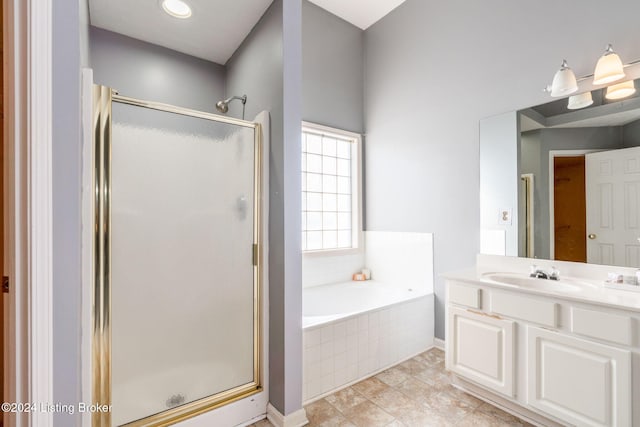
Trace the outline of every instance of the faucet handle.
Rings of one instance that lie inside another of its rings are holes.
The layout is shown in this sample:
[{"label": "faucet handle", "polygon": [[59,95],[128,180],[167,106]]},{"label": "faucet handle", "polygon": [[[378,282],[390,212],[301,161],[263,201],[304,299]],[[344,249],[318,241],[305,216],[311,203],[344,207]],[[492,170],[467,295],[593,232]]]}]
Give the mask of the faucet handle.
[{"label": "faucet handle", "polygon": [[560,272],[554,265],[553,267],[552,265],[551,270],[549,277],[552,280],[559,280],[560,276]]}]

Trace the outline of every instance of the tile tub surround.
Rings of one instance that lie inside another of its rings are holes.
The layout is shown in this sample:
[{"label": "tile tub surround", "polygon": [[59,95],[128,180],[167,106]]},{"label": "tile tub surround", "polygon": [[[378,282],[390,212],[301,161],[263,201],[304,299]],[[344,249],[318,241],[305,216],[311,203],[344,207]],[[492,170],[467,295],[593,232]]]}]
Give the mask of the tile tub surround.
[{"label": "tile tub surround", "polygon": [[303,401],[308,402],[355,382],[411,357],[433,346],[433,295],[429,294],[418,298],[305,329],[303,335]]},{"label": "tile tub surround", "polygon": [[368,231],[365,234],[366,266],[371,270],[372,278],[377,281],[394,285],[401,288],[411,288],[433,294],[433,234],[426,233]]},{"label": "tile tub surround", "polygon": [[332,251],[309,253],[304,251],[302,264],[303,270],[303,288],[342,282],[351,279],[352,274],[358,272],[365,267],[370,269],[373,279],[403,289],[410,288],[428,293],[433,293],[433,235],[429,233],[366,231],[363,235],[363,241],[360,249],[345,251]]},{"label": "tile tub surround", "polygon": [[[374,376],[305,406],[309,422],[308,427],[330,426],[359,427],[414,427],[443,426],[522,427],[531,425],[493,406],[450,386],[449,376],[444,369],[444,352],[438,349],[431,349]],[[262,421],[252,425],[256,427],[272,427],[268,421]]]}]

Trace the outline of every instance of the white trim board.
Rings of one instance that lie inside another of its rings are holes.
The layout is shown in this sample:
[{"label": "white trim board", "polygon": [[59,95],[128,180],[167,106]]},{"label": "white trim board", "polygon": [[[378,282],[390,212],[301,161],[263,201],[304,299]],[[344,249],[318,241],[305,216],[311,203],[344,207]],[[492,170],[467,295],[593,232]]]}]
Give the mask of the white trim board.
[{"label": "white trim board", "polygon": [[[92,402],[92,353],[91,349],[92,339],[92,293],[94,281],[94,225],[93,167],[94,149],[92,136],[93,132],[93,71],[85,67],[82,71],[81,92],[82,136],[82,194],[81,198],[82,216],[82,229],[81,234],[82,248],[81,252],[82,262],[81,328],[81,397],[83,402]],[[84,412],[82,416],[82,426],[91,426],[91,412]]]},{"label": "white trim board", "polygon": [[[5,268],[5,272],[10,278],[5,331],[5,402],[53,402],[53,322],[52,289],[53,285],[52,262],[52,6],[52,0],[4,0],[5,72],[5,190]],[[6,426],[26,427],[30,425],[48,427],[53,426],[53,412],[37,411],[31,413],[5,413]]]},{"label": "white trim board", "polygon": [[267,419],[276,427],[300,427],[305,425],[309,423],[309,422],[306,416],[306,412],[304,408],[302,408],[290,414],[285,416],[279,412],[270,402],[267,406]]}]

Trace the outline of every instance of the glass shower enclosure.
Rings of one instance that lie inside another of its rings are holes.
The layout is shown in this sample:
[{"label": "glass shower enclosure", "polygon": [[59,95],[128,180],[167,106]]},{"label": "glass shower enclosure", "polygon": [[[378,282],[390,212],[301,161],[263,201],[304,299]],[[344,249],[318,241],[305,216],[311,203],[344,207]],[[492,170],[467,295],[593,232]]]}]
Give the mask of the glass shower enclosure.
[{"label": "glass shower enclosure", "polygon": [[255,393],[261,389],[260,290],[261,255],[260,251],[261,145],[259,124],[122,96],[105,86],[94,86],[94,202],[95,224],[92,353],[94,404],[111,405],[111,411],[93,414],[93,427],[169,425]]}]

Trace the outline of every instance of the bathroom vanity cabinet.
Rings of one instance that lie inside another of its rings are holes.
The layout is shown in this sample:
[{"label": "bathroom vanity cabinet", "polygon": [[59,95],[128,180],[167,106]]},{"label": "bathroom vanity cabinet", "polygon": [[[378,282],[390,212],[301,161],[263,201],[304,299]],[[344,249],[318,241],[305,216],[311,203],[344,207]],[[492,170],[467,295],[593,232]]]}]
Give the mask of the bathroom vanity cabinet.
[{"label": "bathroom vanity cabinet", "polygon": [[449,306],[450,332],[452,347],[449,369],[490,389],[510,397],[514,396],[515,391],[514,386],[515,381],[514,370],[515,355],[514,350],[514,339],[516,322],[483,313],[457,307]]},{"label": "bathroom vanity cabinet", "polygon": [[604,426],[640,426],[640,311],[627,308],[610,306],[581,301],[578,297],[561,298],[526,292],[504,286],[493,286],[482,281],[448,279],[447,283],[446,352],[446,367],[454,374],[457,385],[540,424],[547,425]]}]

